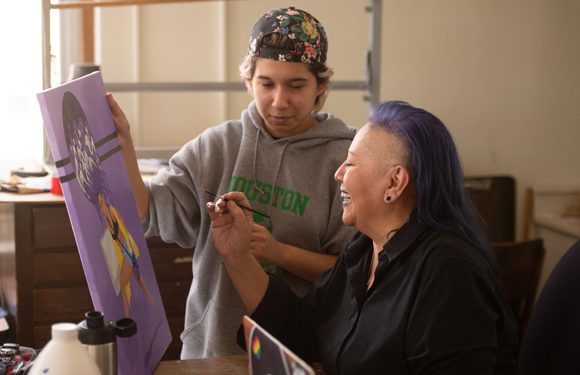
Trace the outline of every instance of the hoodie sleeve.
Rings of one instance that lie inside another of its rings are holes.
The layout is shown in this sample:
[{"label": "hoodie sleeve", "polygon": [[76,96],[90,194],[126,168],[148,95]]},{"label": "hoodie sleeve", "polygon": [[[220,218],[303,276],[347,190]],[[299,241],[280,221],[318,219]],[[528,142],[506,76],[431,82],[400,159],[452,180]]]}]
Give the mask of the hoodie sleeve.
[{"label": "hoodie sleeve", "polygon": [[199,173],[197,166],[203,163],[203,159],[198,156],[200,136],[187,144],[170,159],[170,171],[163,170],[151,181],[146,182],[150,195],[149,210],[142,224],[146,237],[159,236],[166,242],[178,244],[183,247],[189,248],[195,245],[199,228],[201,214],[196,185],[196,177]]},{"label": "hoodie sleeve", "polygon": [[201,232],[206,238],[210,230],[211,222],[205,211],[205,204],[212,198],[199,191],[199,187],[212,192],[220,193],[228,191],[229,184],[232,174],[233,167],[240,149],[240,140],[242,136],[240,121],[232,120],[208,129],[188,143],[171,158],[169,164],[169,170],[162,170],[153,180],[146,182],[150,195],[149,210],[142,223],[143,229],[146,237],[155,236],[160,236],[164,242],[175,243],[183,247],[190,248],[199,245],[198,240]]}]

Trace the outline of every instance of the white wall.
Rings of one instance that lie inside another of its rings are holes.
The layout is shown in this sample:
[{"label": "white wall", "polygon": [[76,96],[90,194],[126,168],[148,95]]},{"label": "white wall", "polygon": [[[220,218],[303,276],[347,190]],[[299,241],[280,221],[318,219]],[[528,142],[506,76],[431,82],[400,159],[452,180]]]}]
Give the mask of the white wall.
[{"label": "white wall", "polygon": [[[240,81],[238,70],[239,63],[246,54],[250,31],[254,23],[264,12],[277,7],[287,6],[286,1],[213,1],[141,6],[100,8],[97,13],[97,59],[100,64],[105,82],[177,82]],[[207,128],[231,118],[239,118],[242,111],[253,98],[246,92],[220,93],[179,93],[142,93],[137,95],[122,93],[116,95],[135,128],[136,143],[140,146],[180,146]],[[336,71],[335,80],[363,80],[363,60],[368,38],[368,14],[365,10],[366,1],[332,0],[333,7],[352,14],[346,21],[340,12],[327,12],[327,1],[313,2],[298,0],[292,3],[294,7],[306,9],[315,15],[326,27],[330,43],[329,63]],[[350,124],[360,126],[364,124],[368,105],[363,100],[364,91],[332,91],[324,110],[336,114]],[[353,38],[352,24],[360,27],[353,46],[344,49],[341,40]]]},{"label": "white wall", "polygon": [[517,212],[518,221],[517,228],[521,237],[524,190],[531,185],[576,184],[580,183],[580,127],[578,123],[580,116],[580,42],[580,2],[563,0],[503,1],[440,0],[436,1],[386,1],[384,15],[384,46],[381,94],[382,99],[400,98],[427,109],[439,116],[446,124],[454,136],[462,157],[466,175],[509,174],[515,176],[518,189]]},{"label": "white wall", "polygon": [[[517,229],[521,237],[524,189],[531,185],[580,184],[580,104],[580,2],[573,0],[406,0],[383,0],[382,25],[381,100],[401,99],[428,110],[440,117],[455,137],[467,175],[509,174],[516,178],[518,190]],[[310,11],[324,24],[329,37],[329,65],[335,68],[337,80],[362,80],[362,61],[368,38],[367,0],[327,0],[311,1],[237,0],[226,2],[202,2],[102,9],[100,21],[102,45],[99,57],[105,81],[233,81],[238,79],[237,67],[246,50],[251,26],[262,13],[273,8],[291,5]],[[251,99],[248,93],[170,93],[118,94],[134,125],[138,146],[180,146],[206,128],[217,124],[228,118],[236,118]],[[365,123],[367,106],[360,91],[333,91],[324,109],[359,127]]]}]

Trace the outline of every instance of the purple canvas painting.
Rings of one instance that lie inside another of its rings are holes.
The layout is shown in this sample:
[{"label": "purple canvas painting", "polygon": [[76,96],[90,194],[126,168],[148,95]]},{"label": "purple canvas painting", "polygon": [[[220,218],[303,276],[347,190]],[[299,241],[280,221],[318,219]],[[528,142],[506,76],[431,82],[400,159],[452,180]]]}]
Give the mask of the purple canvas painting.
[{"label": "purple canvas painting", "polygon": [[[151,374],[172,340],[154,271],[134,199],[112,116],[107,102],[105,89],[100,71],[83,77],[37,94],[47,134],[57,169],[71,223],[95,310],[103,312],[106,321],[115,321],[124,317],[131,317],[137,321],[137,333],[134,337],[117,339],[119,375]],[[85,317],[79,316],[79,323]]]}]

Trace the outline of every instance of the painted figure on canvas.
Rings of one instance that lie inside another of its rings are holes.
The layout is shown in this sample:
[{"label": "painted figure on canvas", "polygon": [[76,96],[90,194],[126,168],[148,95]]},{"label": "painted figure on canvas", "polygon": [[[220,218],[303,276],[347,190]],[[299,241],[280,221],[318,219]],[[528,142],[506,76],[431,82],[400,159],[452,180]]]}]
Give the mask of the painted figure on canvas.
[{"label": "painted figure on canvas", "polygon": [[144,280],[140,276],[139,266],[137,260],[139,253],[137,245],[128,231],[122,216],[118,210],[113,206],[107,203],[106,197],[103,193],[99,192],[97,194],[101,211],[105,220],[105,227],[110,234],[113,241],[120,269],[120,277],[119,281],[125,310],[125,315],[129,317],[130,294],[131,294],[129,283],[132,274],[134,276],[138,284],[149,298],[157,315],[157,313],[153,297],[148,290]]},{"label": "painted figure on canvas", "polygon": [[95,143],[85,114],[77,98],[70,92],[64,92],[62,105],[64,133],[70,161],[74,169],[74,173],[69,175],[68,180],[76,178],[84,195],[95,208],[105,229],[112,241],[107,241],[108,237],[104,236],[101,239],[101,245],[117,295],[121,293],[123,301],[125,316],[129,317],[129,311],[131,295],[130,283],[131,275],[135,277],[138,284],[150,300],[157,317],[157,312],[153,297],[149,292],[144,280],[141,276],[137,259],[139,252],[138,248],[127,228],[121,214],[110,202],[113,196],[107,182],[107,177],[100,164],[103,157],[99,157]]}]

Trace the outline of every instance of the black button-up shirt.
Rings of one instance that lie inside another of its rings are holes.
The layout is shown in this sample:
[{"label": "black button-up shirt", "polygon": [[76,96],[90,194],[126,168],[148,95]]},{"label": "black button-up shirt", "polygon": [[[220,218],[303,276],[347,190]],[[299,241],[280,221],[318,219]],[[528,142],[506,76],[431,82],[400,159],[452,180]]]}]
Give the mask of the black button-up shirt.
[{"label": "black button-up shirt", "polygon": [[340,254],[334,267],[318,278],[307,295],[301,299],[294,295],[284,283],[272,276],[265,296],[252,317],[298,355],[310,362],[322,362],[326,374],[517,374],[517,366],[513,355],[517,346],[517,325],[503,294],[497,277],[485,258],[470,245],[452,234],[422,225],[413,214],[408,222],[396,233],[380,252],[373,285],[367,293],[366,288],[373,248],[371,239],[360,233],[355,236],[345,250]]}]

